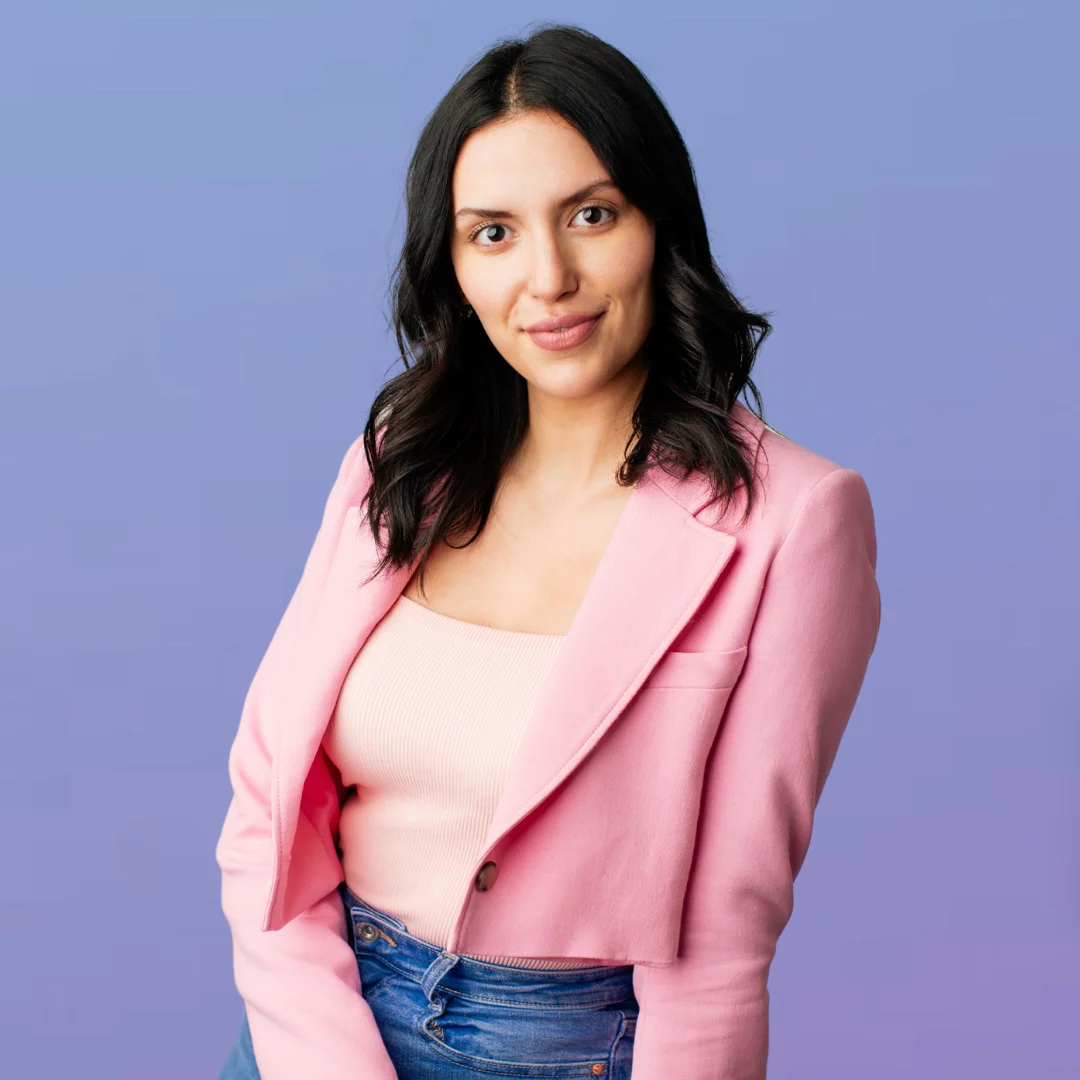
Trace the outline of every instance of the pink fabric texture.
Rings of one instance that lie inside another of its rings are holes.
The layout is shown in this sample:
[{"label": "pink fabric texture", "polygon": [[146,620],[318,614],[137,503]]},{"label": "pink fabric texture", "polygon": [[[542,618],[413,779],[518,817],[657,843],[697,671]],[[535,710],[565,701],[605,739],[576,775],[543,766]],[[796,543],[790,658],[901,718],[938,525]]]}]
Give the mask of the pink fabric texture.
[{"label": "pink fabric texture", "polygon": [[[446,947],[454,952],[529,958],[591,957],[633,965],[640,1008],[632,1080],[764,1080],[768,1046],[768,975],[778,939],[792,912],[794,880],[807,853],[815,809],[865,676],[880,624],[874,516],[863,477],[779,435],[738,403],[731,414],[760,444],[756,463],[762,486],[748,521],[740,521],[741,498],[720,515],[699,475],[680,481],[654,468],[635,487],[566,638],[542,686],[471,871],[490,861],[499,868],[491,889],[463,888]],[[345,877],[336,846],[344,786],[321,744],[349,667],[368,636],[401,594],[414,566],[363,584],[378,555],[358,505],[370,479],[359,437],[345,455],[303,573],[248,690],[228,760],[233,793],[215,852],[222,875],[222,906],[233,935],[235,983],[245,1003],[262,1080],[397,1080],[373,1017],[363,998],[337,886]]]},{"label": "pink fabric texture", "polygon": [[[565,636],[512,631],[450,618],[402,595],[369,635],[350,668],[322,744],[346,785],[357,787],[341,808],[338,843],[348,887],[366,902],[402,920],[409,933],[444,948],[465,890],[536,698]],[[589,965],[593,960],[545,960],[480,955],[479,960],[535,968]]]}]

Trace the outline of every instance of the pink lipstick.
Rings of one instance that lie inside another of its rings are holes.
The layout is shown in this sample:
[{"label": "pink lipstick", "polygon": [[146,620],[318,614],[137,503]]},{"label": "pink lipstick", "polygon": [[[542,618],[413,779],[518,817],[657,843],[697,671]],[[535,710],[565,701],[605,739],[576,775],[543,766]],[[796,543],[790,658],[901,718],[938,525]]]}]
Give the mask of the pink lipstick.
[{"label": "pink lipstick", "polygon": [[546,350],[563,350],[579,346],[589,339],[593,333],[603,312],[593,314],[587,313],[570,314],[547,318],[531,325],[526,329],[534,343]]}]

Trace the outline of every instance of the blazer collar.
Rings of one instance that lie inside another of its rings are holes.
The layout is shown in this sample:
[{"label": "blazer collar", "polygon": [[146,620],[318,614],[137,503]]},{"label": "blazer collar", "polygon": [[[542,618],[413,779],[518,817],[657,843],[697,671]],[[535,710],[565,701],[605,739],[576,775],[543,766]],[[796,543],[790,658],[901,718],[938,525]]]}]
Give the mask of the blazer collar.
[{"label": "blazer collar", "polygon": [[[708,498],[708,485],[696,475],[683,481],[654,468],[638,483],[627,502],[571,626],[542,687],[488,832],[488,848],[531,811],[571,773],[616,719],[716,583],[738,545],[735,535],[695,517]],[[274,774],[278,835],[286,847],[293,834],[303,785],[331,717],[346,674],[369,634],[398,598],[415,568],[407,567],[363,584],[378,559],[375,544],[358,506],[349,506],[327,578],[309,609],[280,704],[286,710],[281,719]]]}]

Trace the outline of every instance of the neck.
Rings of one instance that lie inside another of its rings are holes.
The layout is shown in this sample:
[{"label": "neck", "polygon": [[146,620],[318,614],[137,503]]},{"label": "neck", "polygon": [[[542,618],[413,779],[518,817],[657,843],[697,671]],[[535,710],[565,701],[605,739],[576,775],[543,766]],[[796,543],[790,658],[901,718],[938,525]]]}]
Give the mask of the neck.
[{"label": "neck", "polygon": [[518,481],[571,499],[605,492],[616,486],[617,473],[623,462],[632,431],[631,417],[645,381],[647,367],[632,361],[598,392],[584,397],[564,398],[546,394],[529,385],[529,428],[509,469]]}]

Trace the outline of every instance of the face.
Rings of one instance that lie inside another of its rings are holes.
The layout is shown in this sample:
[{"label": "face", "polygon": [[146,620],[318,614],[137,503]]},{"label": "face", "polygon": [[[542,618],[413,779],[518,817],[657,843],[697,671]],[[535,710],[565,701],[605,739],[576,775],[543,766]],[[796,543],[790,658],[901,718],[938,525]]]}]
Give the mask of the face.
[{"label": "face", "polygon": [[[640,351],[653,321],[652,271],[655,234],[653,224],[616,189],[587,141],[557,113],[532,111],[479,128],[464,142],[453,173],[453,226],[451,252],[459,288],[498,351],[529,383],[530,392],[565,398],[581,398],[601,393],[615,383],[638,379],[647,361]],[[556,326],[586,314],[597,318],[562,331],[529,332],[536,323],[553,318]]]}]

